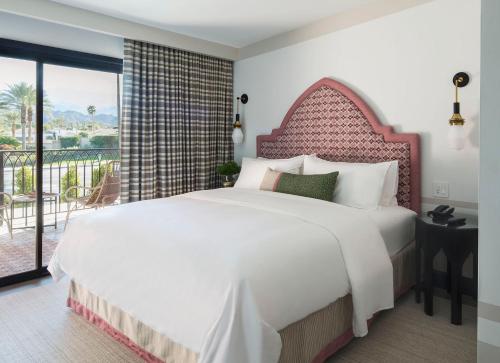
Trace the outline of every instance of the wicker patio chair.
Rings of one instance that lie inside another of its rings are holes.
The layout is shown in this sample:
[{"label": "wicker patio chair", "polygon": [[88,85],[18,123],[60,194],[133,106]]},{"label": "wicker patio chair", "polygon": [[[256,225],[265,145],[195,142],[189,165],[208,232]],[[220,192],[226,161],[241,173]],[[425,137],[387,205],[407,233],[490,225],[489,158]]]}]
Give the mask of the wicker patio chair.
[{"label": "wicker patio chair", "polygon": [[[80,208],[95,208],[95,209],[111,205],[117,200],[120,194],[120,161],[111,161],[106,164],[105,173],[98,185],[93,188],[89,187],[77,186],[70,187],[65,193],[65,198],[68,203],[68,210],[66,215],[65,228],[66,228],[71,212]],[[82,197],[78,197],[81,193]]]},{"label": "wicker patio chair", "polygon": [[13,201],[12,196],[8,193],[4,192],[0,192],[0,220],[4,223],[6,223],[9,233],[11,239],[13,239],[12,227],[9,215],[9,211],[11,210],[11,206]]}]

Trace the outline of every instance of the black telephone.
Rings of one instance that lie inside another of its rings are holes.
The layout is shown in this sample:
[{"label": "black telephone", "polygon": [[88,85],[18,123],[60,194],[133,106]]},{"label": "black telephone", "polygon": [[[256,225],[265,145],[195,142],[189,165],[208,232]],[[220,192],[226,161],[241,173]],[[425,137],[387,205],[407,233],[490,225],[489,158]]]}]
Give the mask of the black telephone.
[{"label": "black telephone", "polygon": [[426,215],[433,218],[433,222],[438,223],[447,223],[450,218],[453,218],[453,213],[455,209],[456,208],[450,208],[450,206],[446,205],[439,205],[432,211],[428,211]]},{"label": "black telephone", "polygon": [[432,217],[434,223],[445,224],[449,227],[457,227],[462,226],[466,224],[466,218],[455,218],[453,215],[455,209],[451,208],[447,205],[439,205],[432,211],[427,211],[427,216]]}]

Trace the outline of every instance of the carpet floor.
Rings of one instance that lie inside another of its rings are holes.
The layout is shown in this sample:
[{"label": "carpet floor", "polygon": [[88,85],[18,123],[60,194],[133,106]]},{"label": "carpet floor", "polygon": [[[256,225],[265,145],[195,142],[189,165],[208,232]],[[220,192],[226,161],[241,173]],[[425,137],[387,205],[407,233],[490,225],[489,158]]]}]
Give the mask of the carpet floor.
[{"label": "carpet floor", "polygon": [[[0,292],[0,362],[142,362],[134,353],[111,338],[65,307],[68,285],[68,281],[57,284],[48,281],[39,286]],[[423,313],[423,306],[414,303],[413,294],[409,293],[399,300],[395,309],[381,314],[373,324],[367,337],[356,339],[330,359],[327,363],[370,363],[439,362],[470,363],[476,361],[476,309],[470,306],[463,305],[463,326],[456,326],[449,324],[449,300],[435,297],[435,316],[429,317]]]}]

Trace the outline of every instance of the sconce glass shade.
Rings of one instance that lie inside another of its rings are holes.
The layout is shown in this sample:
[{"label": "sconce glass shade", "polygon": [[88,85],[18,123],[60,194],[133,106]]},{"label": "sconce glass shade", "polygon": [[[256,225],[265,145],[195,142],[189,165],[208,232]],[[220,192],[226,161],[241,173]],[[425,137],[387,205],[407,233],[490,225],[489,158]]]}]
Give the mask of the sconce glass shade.
[{"label": "sconce glass shade", "polygon": [[463,124],[450,124],[450,128],[448,134],[448,139],[449,147],[452,149],[459,150],[463,149],[465,145],[466,137],[464,128]]},{"label": "sconce glass shade", "polygon": [[244,139],[244,136],[241,126],[235,126],[233,130],[232,137],[232,139],[234,144],[242,144]]}]

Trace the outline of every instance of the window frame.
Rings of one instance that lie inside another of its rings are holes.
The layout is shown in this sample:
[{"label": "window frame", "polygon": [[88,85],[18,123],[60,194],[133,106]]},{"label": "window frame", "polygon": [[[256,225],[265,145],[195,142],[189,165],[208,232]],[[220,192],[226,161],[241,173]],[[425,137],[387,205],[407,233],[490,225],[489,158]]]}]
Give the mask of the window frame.
[{"label": "window frame", "polygon": [[[36,65],[36,185],[36,220],[35,269],[0,278],[0,287],[35,279],[48,275],[47,267],[42,265],[42,253],[43,243],[42,239],[43,229],[43,200],[42,196],[43,182],[43,92],[44,64],[56,65],[112,73],[119,75],[123,73],[123,59],[42,45],[8,39],[0,37],[0,57],[4,57],[34,61]],[[120,110],[120,105],[118,101],[118,110]]]}]

